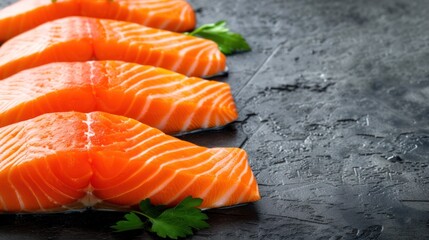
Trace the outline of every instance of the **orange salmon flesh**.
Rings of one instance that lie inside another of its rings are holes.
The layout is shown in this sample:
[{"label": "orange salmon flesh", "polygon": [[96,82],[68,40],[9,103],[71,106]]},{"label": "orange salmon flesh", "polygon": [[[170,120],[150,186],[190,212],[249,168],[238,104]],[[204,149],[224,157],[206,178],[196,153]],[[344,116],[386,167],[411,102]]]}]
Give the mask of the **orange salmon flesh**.
[{"label": "orange salmon flesh", "polygon": [[11,38],[46,22],[61,18],[72,16],[83,16],[118,20],[132,22],[144,25],[150,27],[179,32],[189,31],[195,27],[196,21],[195,14],[192,8],[187,1],[183,0],[116,0],[112,1],[108,0],[58,0],[54,3],[50,0],[21,0],[1,10],[0,11],[0,42],[3,42]]},{"label": "orange salmon flesh", "polygon": [[0,79],[5,78],[22,70],[53,62],[64,62],[98,60],[118,60],[165,68],[189,76],[209,76],[221,73],[226,70],[226,58],[219,50],[217,44],[212,41],[169,31],[145,27],[138,24],[120,21],[81,17],[68,17],[43,24],[16,37],[9,40],[0,47]]},{"label": "orange salmon flesh", "polygon": [[238,115],[232,94],[229,85],[221,82],[204,80],[199,78],[185,76],[165,69],[118,61],[92,61],[88,62],[70,62],[52,63],[23,71],[0,81],[0,127],[20,121],[29,119],[42,114],[52,112],[77,111],[81,112],[102,111],[133,118],[167,133],[176,133],[190,131],[203,128],[211,128],[223,126],[237,119]]},{"label": "orange salmon flesh", "polygon": [[246,151],[236,148],[204,148],[169,136],[156,129],[129,118],[101,112],[83,113],[71,112],[45,114],[32,119],[0,128],[0,212],[23,212],[54,211],[84,207],[117,207],[122,208],[137,205],[142,199],[149,198],[155,204],[175,205],[187,196],[203,198],[202,208],[212,208],[256,201],[260,199],[257,183],[248,163]]}]

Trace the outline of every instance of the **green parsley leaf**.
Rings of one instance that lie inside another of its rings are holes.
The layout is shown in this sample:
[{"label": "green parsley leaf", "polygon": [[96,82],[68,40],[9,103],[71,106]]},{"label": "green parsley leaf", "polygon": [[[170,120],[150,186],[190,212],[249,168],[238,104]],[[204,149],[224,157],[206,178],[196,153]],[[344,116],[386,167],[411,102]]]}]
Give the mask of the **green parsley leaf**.
[{"label": "green parsley leaf", "polygon": [[134,230],[141,229],[145,228],[145,224],[141,220],[134,212],[130,212],[132,213],[129,213],[124,216],[126,220],[122,220],[117,222],[116,225],[110,227],[116,230],[116,232],[120,232]]},{"label": "green parsley leaf", "polygon": [[150,218],[157,218],[166,208],[166,206],[164,205],[158,205],[156,206],[151,204],[150,199],[146,199],[142,201],[141,201],[139,206],[142,213]]},{"label": "green parsley leaf", "polygon": [[206,24],[200,27],[189,33],[184,33],[192,36],[202,37],[201,38],[209,39],[217,43],[221,52],[228,55],[237,52],[251,51],[251,48],[244,38],[240,34],[232,32],[226,27],[226,21],[220,21],[210,24]]},{"label": "green parsley leaf", "polygon": [[[150,199],[146,199],[140,202],[139,206],[141,211],[133,211],[125,215],[125,220],[118,221],[112,228],[119,232],[140,229],[146,229],[157,234],[159,237],[176,239],[180,237],[185,237],[193,234],[194,229],[199,230],[210,226],[204,221],[208,219],[206,214],[202,213],[198,206],[200,206],[203,200],[198,198],[193,198],[189,196],[173,208],[168,209],[163,205],[156,206],[151,204]],[[143,221],[138,215],[146,218],[147,220]]]},{"label": "green parsley leaf", "polygon": [[200,209],[196,208],[197,206],[201,205],[202,201],[201,199],[196,199],[189,197],[187,197],[180,203],[174,208],[165,210],[161,215],[155,219],[149,219],[152,224],[151,231],[156,232],[158,236],[163,237],[163,238],[168,237],[173,239],[177,239],[179,237],[185,237],[193,234],[192,228],[194,228],[198,230],[210,227],[204,220],[207,220],[208,218],[206,214],[202,213]]}]

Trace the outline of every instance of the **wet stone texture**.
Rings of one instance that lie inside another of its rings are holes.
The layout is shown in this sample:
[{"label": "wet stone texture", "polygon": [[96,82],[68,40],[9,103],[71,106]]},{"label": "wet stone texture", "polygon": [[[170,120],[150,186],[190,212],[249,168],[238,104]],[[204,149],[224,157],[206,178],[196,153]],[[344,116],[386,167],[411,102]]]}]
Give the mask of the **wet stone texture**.
[{"label": "wet stone texture", "polygon": [[[191,3],[197,11],[200,24],[226,19],[230,28],[243,34],[253,48],[252,52],[233,55],[228,58],[229,75],[218,79],[231,84],[241,117],[237,122],[220,130],[185,135],[180,138],[206,146],[231,146],[244,148],[248,153],[251,166],[258,179],[262,201],[235,208],[208,210],[210,228],[198,232],[192,239],[429,239],[429,17],[429,2],[422,0],[324,0],[249,0],[227,1],[192,0]],[[131,239],[154,238],[146,233],[113,234],[108,227],[123,215],[116,213],[85,212],[72,214],[0,216],[0,239]]]}]

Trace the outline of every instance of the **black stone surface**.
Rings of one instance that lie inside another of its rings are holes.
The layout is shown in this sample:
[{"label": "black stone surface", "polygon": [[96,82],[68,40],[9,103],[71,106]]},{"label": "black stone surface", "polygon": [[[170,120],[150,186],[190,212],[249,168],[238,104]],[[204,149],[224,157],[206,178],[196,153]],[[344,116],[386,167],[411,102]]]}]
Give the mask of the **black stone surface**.
[{"label": "black stone surface", "polygon": [[[210,228],[198,232],[192,239],[429,239],[429,0],[263,0],[220,0],[216,1],[192,0],[192,4],[197,11],[200,24],[226,19],[230,28],[243,34],[253,48],[252,52],[233,55],[228,58],[229,76],[218,79],[230,83],[240,112],[240,120],[225,129],[181,136],[181,138],[206,146],[236,146],[247,150],[252,168],[258,179],[262,201],[235,208],[208,210]],[[141,232],[115,234],[108,228],[123,214],[104,212],[77,213],[41,215],[0,215],[0,239],[153,239],[153,235]]]}]

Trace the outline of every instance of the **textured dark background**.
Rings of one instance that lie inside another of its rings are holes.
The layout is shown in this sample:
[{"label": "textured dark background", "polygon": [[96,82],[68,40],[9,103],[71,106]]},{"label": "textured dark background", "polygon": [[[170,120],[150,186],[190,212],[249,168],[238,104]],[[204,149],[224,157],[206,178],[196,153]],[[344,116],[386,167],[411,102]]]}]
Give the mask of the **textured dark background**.
[{"label": "textured dark background", "polygon": [[[219,79],[231,84],[240,113],[240,120],[222,130],[189,135],[181,138],[206,146],[232,146],[241,147],[248,151],[251,166],[258,180],[263,200],[256,203],[234,208],[208,211],[211,228],[197,232],[195,239],[429,239],[429,0],[242,0],[191,0],[192,4],[197,11],[200,24],[226,19],[230,28],[243,34],[253,47],[253,51],[228,57],[230,75]],[[0,215],[0,239],[133,239],[154,238],[146,233],[115,234],[108,228],[123,214],[99,212],[39,215]]]}]

